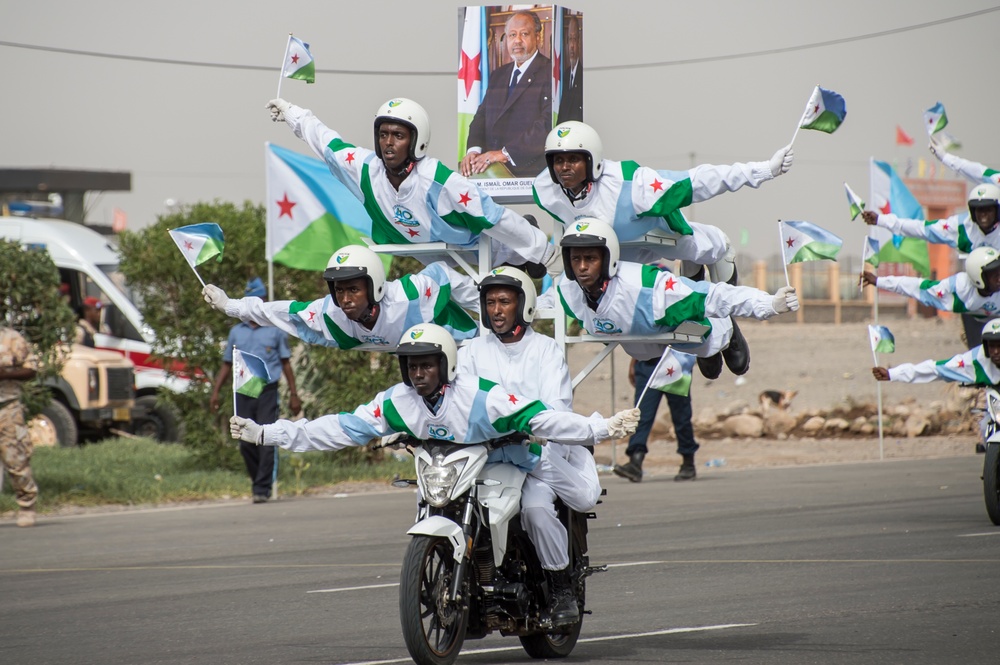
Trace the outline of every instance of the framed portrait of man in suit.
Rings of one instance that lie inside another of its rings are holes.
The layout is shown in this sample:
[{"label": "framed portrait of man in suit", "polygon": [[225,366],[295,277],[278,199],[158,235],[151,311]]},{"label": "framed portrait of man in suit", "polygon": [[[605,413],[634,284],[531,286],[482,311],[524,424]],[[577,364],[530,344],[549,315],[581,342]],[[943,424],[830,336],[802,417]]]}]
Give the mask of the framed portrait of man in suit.
[{"label": "framed portrait of man in suit", "polygon": [[[568,39],[567,20],[572,16],[576,30],[574,52],[580,54],[582,14],[553,5],[495,5],[459,8],[458,133],[459,169],[464,175],[482,180],[480,187],[502,202],[530,202],[531,180],[545,168],[544,141],[560,113],[560,100],[565,88],[564,67],[561,54]],[[580,107],[576,112],[582,115],[582,77]],[[571,101],[567,109],[576,108]]]}]

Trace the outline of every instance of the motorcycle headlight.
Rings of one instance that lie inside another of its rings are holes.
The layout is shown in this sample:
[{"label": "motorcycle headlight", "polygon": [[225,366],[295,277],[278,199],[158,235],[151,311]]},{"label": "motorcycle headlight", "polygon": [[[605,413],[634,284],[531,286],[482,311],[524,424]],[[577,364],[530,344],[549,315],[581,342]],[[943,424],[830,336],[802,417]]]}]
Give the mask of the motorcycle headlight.
[{"label": "motorcycle headlight", "polygon": [[987,394],[988,402],[988,411],[995,419],[1000,413],[1000,395],[988,390]]},{"label": "motorcycle headlight", "polygon": [[436,454],[429,463],[421,459],[418,472],[424,491],[424,498],[432,507],[441,507],[448,503],[453,489],[458,478],[466,463],[466,458],[446,463],[442,454]]}]

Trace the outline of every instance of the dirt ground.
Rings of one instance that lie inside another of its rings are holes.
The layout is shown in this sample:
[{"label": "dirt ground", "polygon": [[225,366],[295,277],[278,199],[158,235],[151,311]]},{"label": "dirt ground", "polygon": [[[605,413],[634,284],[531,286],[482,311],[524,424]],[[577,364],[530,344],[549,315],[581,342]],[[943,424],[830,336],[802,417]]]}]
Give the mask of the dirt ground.
[{"label": "dirt ground", "polygon": [[[912,400],[927,404],[944,399],[957,388],[943,382],[916,385],[876,382],[872,376],[873,358],[865,324],[804,324],[739,321],[751,349],[751,370],[743,377],[736,377],[726,370],[716,381],[708,381],[695,369],[691,392],[695,418],[704,409],[720,410],[742,404],[758,409],[760,393],[765,390],[798,390],[789,410],[794,413],[860,403],[876,403],[879,384],[884,407]],[[885,436],[880,447],[878,438],[829,440],[806,438],[735,440],[702,440],[696,459],[699,475],[750,467],[840,463],[868,460],[975,455],[973,436],[901,438]],[[883,322],[896,337],[896,353],[880,355],[879,365],[888,366],[934,358],[943,359],[964,351],[960,320],[920,319]],[[582,413],[600,412],[604,414],[630,406],[635,398],[628,382],[628,356],[616,349],[613,375],[611,359],[606,359],[576,388],[575,410]],[[663,436],[669,430],[658,423],[670,420],[664,399],[651,438],[645,470],[650,476],[675,474],[679,462],[674,441]],[[570,349],[571,372],[578,373],[597,351],[595,344],[577,344]],[[624,460],[626,440],[601,444],[595,452],[600,465],[611,465],[613,449],[619,462]],[[705,467],[712,460],[724,460],[724,466]]]}]

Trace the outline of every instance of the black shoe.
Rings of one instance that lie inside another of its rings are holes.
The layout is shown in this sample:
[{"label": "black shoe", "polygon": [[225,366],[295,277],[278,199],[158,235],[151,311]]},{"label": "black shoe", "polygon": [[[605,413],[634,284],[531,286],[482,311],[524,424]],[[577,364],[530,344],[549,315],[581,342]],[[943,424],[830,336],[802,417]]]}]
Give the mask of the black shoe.
[{"label": "black shoe", "polygon": [[641,452],[635,452],[629,455],[630,461],[623,465],[614,465],[613,472],[617,475],[633,482],[637,483],[642,481],[642,464],[644,459],[645,453]]},{"label": "black shoe", "polygon": [[750,353],[748,343],[739,328],[735,320],[731,317],[733,329],[732,337],[727,348],[721,352],[727,366],[733,374],[740,375],[744,374],[749,370],[750,362]]},{"label": "black shoe", "polygon": [[547,273],[547,270],[544,264],[536,262],[528,262],[522,266],[522,270],[532,279],[543,279]]},{"label": "black shoe", "polygon": [[269,499],[268,495],[258,494],[254,494],[252,500],[253,503],[256,504],[266,503]]},{"label": "black shoe", "polygon": [[705,378],[711,380],[717,379],[721,374],[723,367],[723,357],[721,351],[707,358],[697,357],[697,363],[700,371]]},{"label": "black shoe", "polygon": [[675,475],[674,480],[679,481],[693,480],[697,477],[695,465],[693,463],[686,463],[682,464],[677,475]]},{"label": "black shoe", "polygon": [[986,448],[984,444],[980,442],[975,444],[975,452],[978,454],[983,454],[986,452]]},{"label": "black shoe", "polygon": [[564,569],[560,571],[546,571],[549,578],[551,596],[550,613],[553,628],[563,627],[575,624],[580,620],[579,607],[576,596],[572,588],[572,584],[568,570]]}]

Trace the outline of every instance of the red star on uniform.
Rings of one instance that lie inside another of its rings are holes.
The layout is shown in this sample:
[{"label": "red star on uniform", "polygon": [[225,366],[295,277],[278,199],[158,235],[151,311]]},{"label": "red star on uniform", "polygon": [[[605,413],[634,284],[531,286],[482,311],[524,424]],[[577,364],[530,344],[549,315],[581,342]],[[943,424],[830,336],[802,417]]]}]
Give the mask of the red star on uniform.
[{"label": "red star on uniform", "polygon": [[945,222],[942,226],[943,230],[949,230],[949,225],[946,223]]},{"label": "red star on uniform", "polygon": [[459,201],[462,204],[467,206],[468,204],[471,200],[471,198],[468,194],[468,192],[466,192],[461,194]]},{"label": "red star on uniform", "polygon": [[186,250],[193,250],[193,244],[189,241],[184,241],[184,246]]},{"label": "red star on uniform", "polygon": [[653,183],[650,185],[655,193],[662,190],[662,182],[657,179],[655,179]]},{"label": "red star on uniform", "polygon": [[411,238],[419,235],[419,231],[415,229],[407,229],[407,232]]},{"label": "red star on uniform", "polygon": [[353,152],[349,152],[346,157],[345,160],[348,164],[352,164],[355,158],[355,153]]},{"label": "red star on uniform", "polygon": [[285,193],[282,200],[276,202],[280,208],[279,219],[282,217],[287,215],[291,220],[292,216],[292,209],[297,203],[290,201]]},{"label": "red star on uniform", "polygon": [[940,291],[936,292],[936,295],[938,298],[942,298],[944,294],[943,291],[939,290]]},{"label": "red star on uniform", "polygon": [[676,282],[672,276],[670,276],[664,286],[665,290],[670,290],[672,291],[677,282]]},{"label": "red star on uniform", "polygon": [[515,395],[511,394],[510,393],[508,398],[509,400],[512,404],[516,404],[518,400],[517,399]]},{"label": "red star on uniform", "polygon": [[293,64],[297,64],[299,58],[298,54],[294,54],[291,58],[291,60]]},{"label": "red star on uniform", "polygon": [[309,311],[308,314],[308,322],[313,322],[315,316],[315,312],[313,311]]},{"label": "red star on uniform", "polygon": [[381,417],[381,413],[380,404],[375,407],[374,413],[373,415],[377,418]]},{"label": "red star on uniform", "polygon": [[795,242],[794,238],[789,237],[786,241],[787,246],[791,249]]},{"label": "red star on uniform", "polygon": [[958,368],[964,368],[965,366],[964,359],[962,359],[960,358],[958,362]]},{"label": "red star on uniform", "polygon": [[431,288],[429,286],[426,290],[424,295],[429,298],[432,294]]}]

